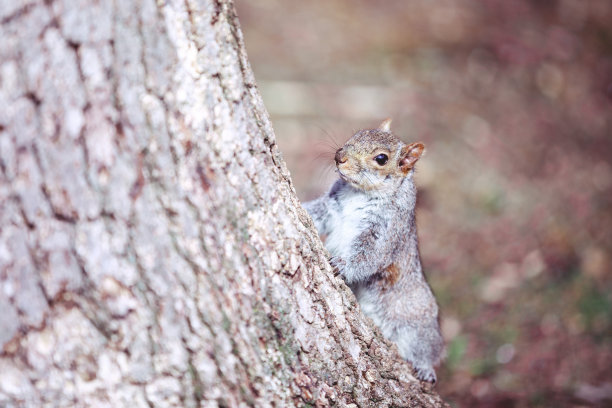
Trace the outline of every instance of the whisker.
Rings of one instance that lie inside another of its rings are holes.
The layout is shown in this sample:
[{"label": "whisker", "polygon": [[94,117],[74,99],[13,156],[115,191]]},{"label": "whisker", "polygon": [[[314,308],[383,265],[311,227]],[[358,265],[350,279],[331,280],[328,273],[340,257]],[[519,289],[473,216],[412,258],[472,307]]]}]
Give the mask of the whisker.
[{"label": "whisker", "polygon": [[335,167],[330,164],[326,164],[322,166],[317,166],[316,169],[314,177],[317,182],[318,185],[321,185],[323,181],[328,181],[326,180],[325,180],[329,174]]},{"label": "whisker", "polygon": [[313,153],[308,154],[308,168],[316,168],[318,169],[322,167],[328,166],[332,166],[334,162],[333,159],[333,154],[329,152],[321,152],[317,154]]},{"label": "whisker", "polygon": [[315,125],[325,136],[327,141],[331,143],[331,147],[333,147],[335,151],[342,147],[330,132],[326,129],[319,125]]},{"label": "whisker", "polygon": [[338,149],[336,146],[327,141],[320,141],[314,144],[314,146],[316,150],[318,150],[331,153],[335,153]]}]

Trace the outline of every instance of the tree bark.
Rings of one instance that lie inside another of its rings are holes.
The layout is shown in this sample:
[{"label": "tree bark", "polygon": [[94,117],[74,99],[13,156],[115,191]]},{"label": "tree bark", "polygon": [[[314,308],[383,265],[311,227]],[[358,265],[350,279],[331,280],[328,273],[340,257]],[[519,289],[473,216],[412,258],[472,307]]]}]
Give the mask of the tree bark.
[{"label": "tree bark", "polygon": [[234,8],[230,1],[162,1],[26,0],[0,3],[0,170],[0,406],[329,406],[443,406],[441,399],[427,386],[416,381],[396,351],[360,313],[352,293],[331,270],[313,224],[298,202],[247,60]]}]

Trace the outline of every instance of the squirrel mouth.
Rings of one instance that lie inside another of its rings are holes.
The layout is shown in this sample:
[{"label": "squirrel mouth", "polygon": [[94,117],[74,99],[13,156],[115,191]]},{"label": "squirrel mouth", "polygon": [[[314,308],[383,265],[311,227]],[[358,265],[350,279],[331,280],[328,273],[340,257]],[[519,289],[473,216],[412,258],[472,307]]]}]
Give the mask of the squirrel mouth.
[{"label": "squirrel mouth", "polygon": [[365,180],[358,175],[352,178],[344,173],[339,169],[337,167],[337,171],[341,179],[350,185],[360,190],[367,191],[376,187],[371,183],[364,183]]},{"label": "squirrel mouth", "polygon": [[357,185],[356,181],[351,178],[343,173],[340,169],[337,169],[337,171],[341,179],[346,182],[352,185]]}]

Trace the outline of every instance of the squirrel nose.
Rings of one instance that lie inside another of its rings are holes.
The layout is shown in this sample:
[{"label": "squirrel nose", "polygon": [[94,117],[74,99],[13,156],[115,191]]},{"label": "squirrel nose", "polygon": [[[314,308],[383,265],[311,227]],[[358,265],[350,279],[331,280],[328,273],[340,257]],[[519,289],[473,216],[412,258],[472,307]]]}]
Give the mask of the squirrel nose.
[{"label": "squirrel nose", "polygon": [[342,148],[341,148],[337,150],[335,156],[335,161],[337,165],[341,163],[345,163],[347,160],[346,155]]}]

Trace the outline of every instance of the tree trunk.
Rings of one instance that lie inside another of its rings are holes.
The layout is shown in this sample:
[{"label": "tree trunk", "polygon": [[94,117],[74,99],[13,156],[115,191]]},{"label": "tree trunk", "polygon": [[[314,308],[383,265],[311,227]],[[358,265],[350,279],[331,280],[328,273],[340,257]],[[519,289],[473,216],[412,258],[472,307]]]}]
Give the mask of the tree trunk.
[{"label": "tree trunk", "polygon": [[417,381],[392,346],[363,318],[349,289],[331,271],[313,225],[296,198],[288,172],[276,146],[272,129],[249,66],[233,5],[228,1],[160,1],[26,0],[0,3],[0,166],[0,406],[311,406],[443,406],[439,396]]}]

